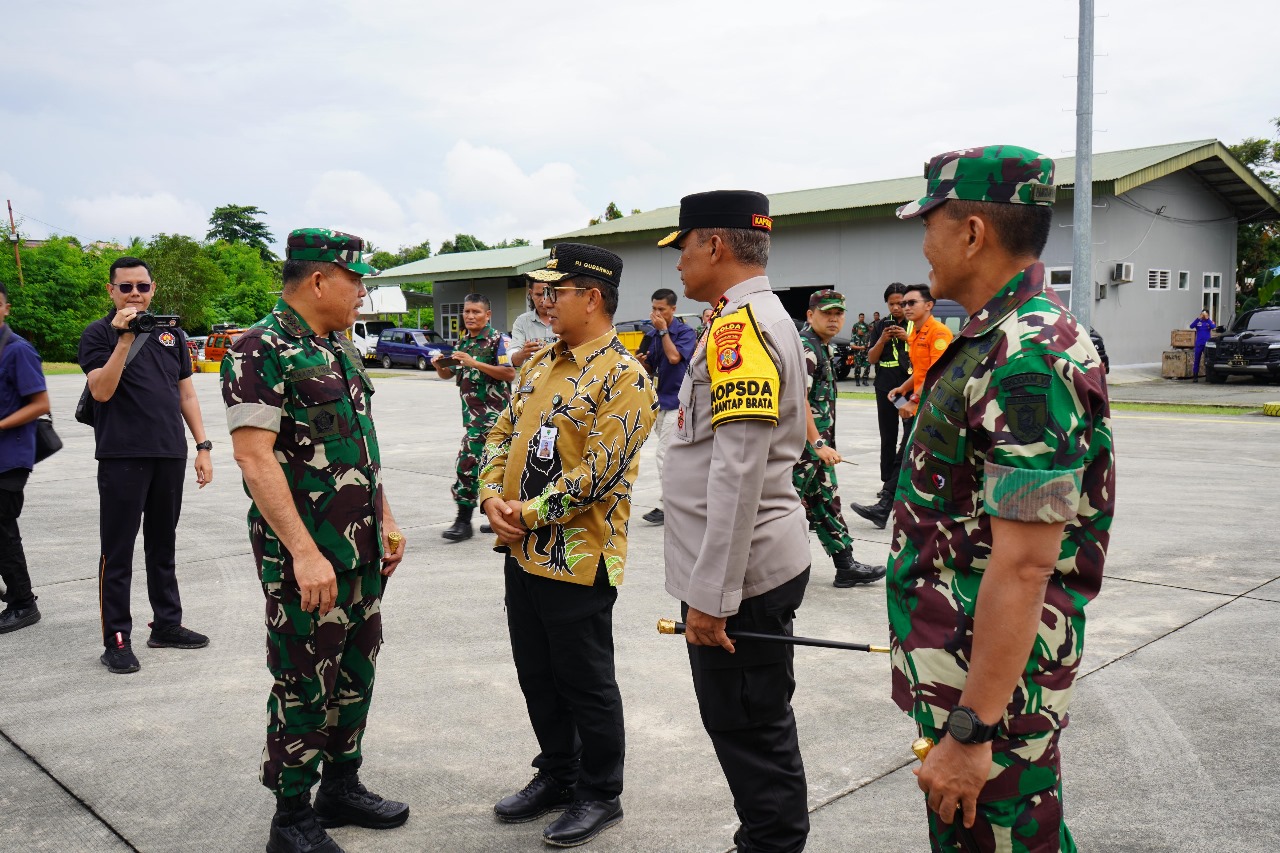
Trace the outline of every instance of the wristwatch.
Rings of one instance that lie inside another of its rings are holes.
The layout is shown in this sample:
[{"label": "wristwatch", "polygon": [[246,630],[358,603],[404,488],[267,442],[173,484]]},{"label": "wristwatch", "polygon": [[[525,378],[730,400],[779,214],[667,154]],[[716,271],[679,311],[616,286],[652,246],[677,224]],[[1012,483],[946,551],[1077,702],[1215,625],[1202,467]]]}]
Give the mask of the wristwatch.
[{"label": "wristwatch", "polygon": [[661,329],[655,332],[656,336],[660,338],[666,336],[669,330]]},{"label": "wristwatch", "polygon": [[947,720],[946,731],[955,740],[964,744],[975,744],[988,742],[994,739],[998,728],[998,724],[988,725],[983,723],[972,709],[964,706],[957,706],[951,711]]},{"label": "wristwatch", "polygon": [[815,450],[820,449],[826,446],[826,442],[824,438],[819,438],[811,443]]},{"label": "wristwatch", "polygon": [[211,451],[214,443],[210,440],[205,440],[205,441],[197,443],[195,447],[197,451]]}]

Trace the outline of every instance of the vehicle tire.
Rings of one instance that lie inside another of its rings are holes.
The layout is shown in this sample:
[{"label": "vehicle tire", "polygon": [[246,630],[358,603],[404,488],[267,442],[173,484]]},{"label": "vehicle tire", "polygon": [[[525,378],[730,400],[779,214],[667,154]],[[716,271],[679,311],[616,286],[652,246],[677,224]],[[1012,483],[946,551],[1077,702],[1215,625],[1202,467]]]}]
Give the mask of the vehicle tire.
[{"label": "vehicle tire", "polygon": [[381,363],[384,369],[391,369],[393,365],[391,357],[388,355],[384,355],[381,359]]},{"label": "vehicle tire", "polygon": [[1223,384],[1226,382],[1227,376],[1217,371],[1210,366],[1206,366],[1205,373],[1206,381],[1210,384]]},{"label": "vehicle tire", "polygon": [[417,368],[421,371],[425,371],[429,368],[429,363],[427,359],[423,356],[419,356],[417,359]]},{"label": "vehicle tire", "polygon": [[847,379],[851,372],[851,365],[846,363],[836,368],[836,377],[839,382]]}]

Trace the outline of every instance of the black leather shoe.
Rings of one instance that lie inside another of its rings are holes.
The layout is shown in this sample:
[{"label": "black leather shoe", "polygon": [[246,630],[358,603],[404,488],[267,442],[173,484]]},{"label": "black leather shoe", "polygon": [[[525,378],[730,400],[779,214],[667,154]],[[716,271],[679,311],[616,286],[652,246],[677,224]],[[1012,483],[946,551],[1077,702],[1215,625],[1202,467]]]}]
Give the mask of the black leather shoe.
[{"label": "black leather shoe", "polygon": [[456,520],[452,526],[441,533],[442,537],[452,541],[462,541],[473,537],[473,528],[471,523],[460,520]]},{"label": "black leather shoe", "polygon": [[7,607],[0,614],[0,634],[14,631],[35,624],[42,618],[37,605],[33,603],[27,607],[21,608]]},{"label": "black leather shoe", "polygon": [[575,800],[562,815],[550,824],[543,832],[543,839],[546,844],[559,847],[571,847],[587,843],[604,830],[622,821],[623,811],[619,796],[609,800]]},{"label": "black leather shoe", "polygon": [[851,550],[837,555],[833,558],[836,568],[836,574],[832,585],[837,588],[848,588],[861,584],[871,583],[881,579],[886,575],[887,570],[885,566],[874,566],[862,563],[853,558]]},{"label": "black leather shoe", "polygon": [[891,504],[883,500],[879,503],[871,506],[865,506],[854,503],[850,503],[850,509],[863,518],[869,521],[878,529],[885,529],[891,510]]},{"label": "black leather shoe", "polygon": [[535,819],[551,811],[559,811],[568,807],[573,800],[571,788],[564,785],[545,772],[539,772],[521,791],[504,798],[494,805],[494,813],[498,820],[508,823],[524,823]]},{"label": "black leather shoe", "polygon": [[320,826],[330,828],[350,824],[372,829],[390,829],[403,825],[409,817],[409,806],[404,803],[388,800],[370,791],[359,781],[358,772],[359,761],[332,765],[326,763],[323,777],[316,796],[314,810]]},{"label": "black leather shoe", "polygon": [[642,516],[643,520],[651,524],[660,525],[664,524],[665,518],[665,514],[663,510],[659,508],[654,508]]},{"label": "black leather shoe", "polygon": [[278,800],[277,811],[273,819],[266,849],[267,853],[344,853],[343,849],[328,835],[319,823],[316,815],[308,801],[308,794],[296,797]]},{"label": "black leather shoe", "polygon": [[492,534],[493,530],[491,526],[487,523],[482,523],[479,529],[481,534]]}]

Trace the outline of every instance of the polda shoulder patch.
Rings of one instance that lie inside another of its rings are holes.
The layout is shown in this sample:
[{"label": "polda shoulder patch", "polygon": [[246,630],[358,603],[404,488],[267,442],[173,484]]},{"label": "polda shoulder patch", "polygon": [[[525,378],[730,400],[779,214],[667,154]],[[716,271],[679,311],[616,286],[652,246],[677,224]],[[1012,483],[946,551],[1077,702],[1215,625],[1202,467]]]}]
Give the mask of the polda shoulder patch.
[{"label": "polda shoulder patch", "polygon": [[777,424],[779,419],[780,377],[778,367],[772,358],[749,304],[737,311],[713,320],[707,340],[707,355],[711,386],[712,428],[737,420],[757,420]]}]

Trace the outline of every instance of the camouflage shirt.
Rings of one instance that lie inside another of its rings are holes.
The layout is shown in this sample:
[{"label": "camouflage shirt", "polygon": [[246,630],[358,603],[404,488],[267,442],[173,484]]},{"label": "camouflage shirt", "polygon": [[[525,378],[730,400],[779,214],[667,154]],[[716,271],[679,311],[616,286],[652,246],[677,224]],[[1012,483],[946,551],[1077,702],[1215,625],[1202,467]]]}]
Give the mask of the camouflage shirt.
[{"label": "camouflage shirt", "polygon": [[991,518],[1066,524],[1059,559],[1047,588],[1037,640],[1003,718],[1004,737],[1047,731],[1066,725],[1069,698],[1083,649],[1086,605],[1099,591],[1114,506],[1114,471],[1107,387],[1102,365],[1087,333],[1044,285],[1044,268],[1038,262],[1016,275],[968,323],[930,370],[897,487],[887,593],[893,663],[893,696],[898,705],[922,724],[941,729],[964,688],[970,662],[974,609],[992,546]]},{"label": "camouflage shirt", "polygon": [[[510,397],[510,384],[492,377],[477,368],[458,366],[452,369],[461,395],[464,426],[473,420],[492,421],[507,404]],[[493,365],[510,366],[506,337],[489,324],[475,336],[464,334],[455,350],[467,353],[481,363]]]},{"label": "camouflage shirt", "polygon": [[[834,365],[830,346],[823,343],[811,329],[807,328],[799,335],[803,345],[806,373],[805,381],[808,403],[820,436],[834,446],[835,434],[835,405],[837,397],[837,389]],[[813,453],[806,447],[806,455]]]},{"label": "camouflage shirt", "polygon": [[[320,338],[282,298],[270,313],[237,339],[221,362],[221,377],[229,431],[252,426],[277,433],[274,449],[302,520],[320,550],[338,571],[351,570],[381,558],[380,525],[383,499],[379,449],[371,413],[373,386],[352,343],[341,333]],[[251,542],[264,583],[292,579],[291,558],[253,503],[248,513]]]},{"label": "camouflage shirt", "polygon": [[489,497],[523,501],[523,521],[530,531],[511,553],[525,572],[577,584],[592,585],[602,560],[611,585],[618,586],[623,580],[632,487],[638,472],[639,452],[655,421],[657,406],[653,385],[646,371],[611,331],[571,350],[562,340],[536,353],[523,364],[512,399],[489,434],[481,470],[480,505]]}]

